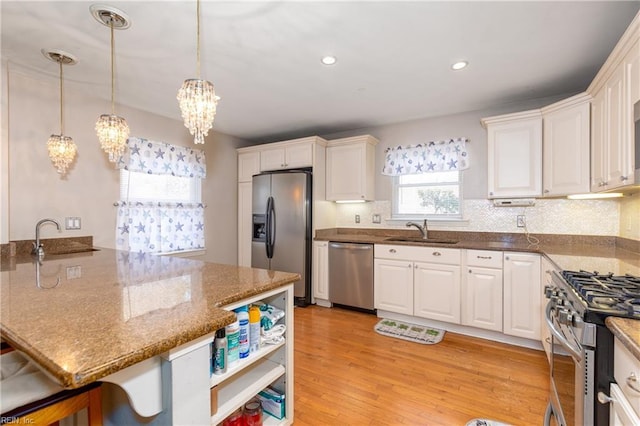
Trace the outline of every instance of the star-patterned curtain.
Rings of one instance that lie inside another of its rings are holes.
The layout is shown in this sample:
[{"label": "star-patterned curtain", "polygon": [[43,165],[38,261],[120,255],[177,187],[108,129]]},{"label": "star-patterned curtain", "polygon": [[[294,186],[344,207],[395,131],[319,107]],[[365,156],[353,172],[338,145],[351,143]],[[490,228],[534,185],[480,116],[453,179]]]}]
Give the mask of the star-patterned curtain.
[{"label": "star-patterned curtain", "polygon": [[436,172],[463,170],[469,168],[469,161],[468,154],[465,147],[467,141],[466,137],[441,141],[433,141],[413,146],[401,146],[389,148],[385,151],[385,163],[382,171],[382,175],[396,176],[410,174],[416,174]]},{"label": "star-patterned curtain", "polygon": [[132,172],[139,172],[151,174],[167,174],[182,177],[189,177],[206,178],[206,164],[205,155],[202,150],[153,141],[144,138],[130,137],[127,141],[127,147],[124,153],[118,160],[117,167],[125,169]]},{"label": "star-patterned curtain", "polygon": [[[116,231],[116,249],[140,253],[161,253],[201,249],[205,248],[204,227],[204,205],[199,203],[138,202],[123,200],[118,204]],[[130,137],[127,142],[127,148],[124,155],[118,160],[118,168],[123,168],[131,172],[151,174],[168,174],[174,176],[194,178],[206,178],[205,156],[203,151],[135,137]]]}]

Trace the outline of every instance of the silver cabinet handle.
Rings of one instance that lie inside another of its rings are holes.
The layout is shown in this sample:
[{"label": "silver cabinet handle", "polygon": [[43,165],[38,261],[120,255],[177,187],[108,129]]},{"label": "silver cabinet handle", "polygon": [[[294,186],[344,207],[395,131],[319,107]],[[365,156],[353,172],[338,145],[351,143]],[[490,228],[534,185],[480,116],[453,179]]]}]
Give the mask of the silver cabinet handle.
[{"label": "silver cabinet handle", "polygon": [[623,183],[625,181],[628,180],[628,176],[621,176],[620,179]]},{"label": "silver cabinet handle", "polygon": [[435,256],[441,256],[441,253],[436,251],[437,252],[433,252],[432,255]]},{"label": "silver cabinet handle", "polygon": [[640,388],[638,383],[638,379],[635,374],[635,373],[632,372],[628,378],[627,376],[626,383],[630,388],[636,392],[640,393]]},{"label": "silver cabinet handle", "polygon": [[[413,264],[409,263],[411,264],[408,264],[408,267],[411,268]],[[417,266],[416,265],[416,267],[417,267]]]},{"label": "silver cabinet handle", "polygon": [[509,261],[511,259],[509,258],[511,257],[507,256],[506,255],[505,260]]},{"label": "silver cabinet handle", "polygon": [[550,192],[547,188],[546,190],[545,188],[544,193],[549,193]]},{"label": "silver cabinet handle", "polygon": [[467,271],[470,273],[472,273],[472,270],[470,269]]},{"label": "silver cabinet handle", "polygon": [[492,259],[492,256],[479,256],[478,254],[477,258],[480,259]]},{"label": "silver cabinet handle", "polygon": [[392,249],[394,248],[388,250],[390,251],[388,252],[392,253],[396,253],[396,249]]}]

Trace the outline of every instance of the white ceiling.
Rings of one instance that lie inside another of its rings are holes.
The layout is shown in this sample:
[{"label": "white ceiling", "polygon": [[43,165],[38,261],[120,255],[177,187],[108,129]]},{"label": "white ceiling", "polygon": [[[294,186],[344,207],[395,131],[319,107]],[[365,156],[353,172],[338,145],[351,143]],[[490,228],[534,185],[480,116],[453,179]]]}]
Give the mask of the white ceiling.
[{"label": "white ceiling", "polygon": [[[526,2],[406,2],[402,1],[354,2],[333,1],[317,2],[227,2],[202,0],[202,77],[213,82],[221,99],[213,129],[256,142],[328,133],[479,109],[549,96],[584,91],[638,10],[640,1]],[[196,3],[192,1],[51,1],[41,2],[1,0],[2,57],[36,74],[58,77],[58,66],[42,57],[41,48],[57,48],[74,54],[80,62],[64,69],[66,79],[107,100],[110,96],[109,57],[109,29],[96,21],[89,12],[89,6],[98,2],[122,9],[131,19],[131,28],[116,33],[117,102],[168,117],[181,119],[175,96],[183,80],[196,77]],[[322,65],[319,58],[327,54],[337,55],[338,63],[330,68]],[[463,71],[451,71],[450,65],[461,58],[471,63]]]}]

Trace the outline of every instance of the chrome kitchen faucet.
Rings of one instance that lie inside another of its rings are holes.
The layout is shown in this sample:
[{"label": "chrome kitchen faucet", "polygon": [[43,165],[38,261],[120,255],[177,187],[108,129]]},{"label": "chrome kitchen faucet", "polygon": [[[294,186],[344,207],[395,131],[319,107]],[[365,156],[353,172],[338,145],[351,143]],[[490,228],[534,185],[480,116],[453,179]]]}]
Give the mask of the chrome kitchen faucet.
[{"label": "chrome kitchen faucet", "polygon": [[427,219],[424,219],[423,225],[422,226],[414,222],[410,222],[406,223],[406,226],[409,227],[413,226],[417,228],[421,233],[423,239],[428,239],[428,232]]},{"label": "chrome kitchen faucet", "polygon": [[43,219],[38,221],[35,228],[35,241],[33,244],[32,255],[36,255],[40,258],[44,257],[44,250],[42,245],[40,241],[40,228],[43,224],[48,223],[52,223],[56,225],[58,231],[60,231],[60,227],[59,223],[52,219]]}]

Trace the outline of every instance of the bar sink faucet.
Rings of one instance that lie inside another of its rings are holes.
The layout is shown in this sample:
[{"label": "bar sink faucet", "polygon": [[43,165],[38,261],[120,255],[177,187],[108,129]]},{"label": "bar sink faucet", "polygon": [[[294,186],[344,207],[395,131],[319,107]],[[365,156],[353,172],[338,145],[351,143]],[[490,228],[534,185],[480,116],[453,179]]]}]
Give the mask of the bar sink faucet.
[{"label": "bar sink faucet", "polygon": [[32,254],[37,256],[40,258],[44,257],[44,250],[42,245],[40,241],[40,228],[43,224],[48,223],[52,223],[56,225],[58,231],[60,231],[60,227],[59,223],[52,219],[43,219],[38,221],[35,228],[35,241],[33,244]]},{"label": "bar sink faucet", "polygon": [[406,223],[406,226],[409,227],[413,226],[417,228],[421,233],[422,237],[422,239],[427,240],[428,238],[428,232],[427,219],[424,219],[423,225],[418,224],[414,222],[410,222]]}]

